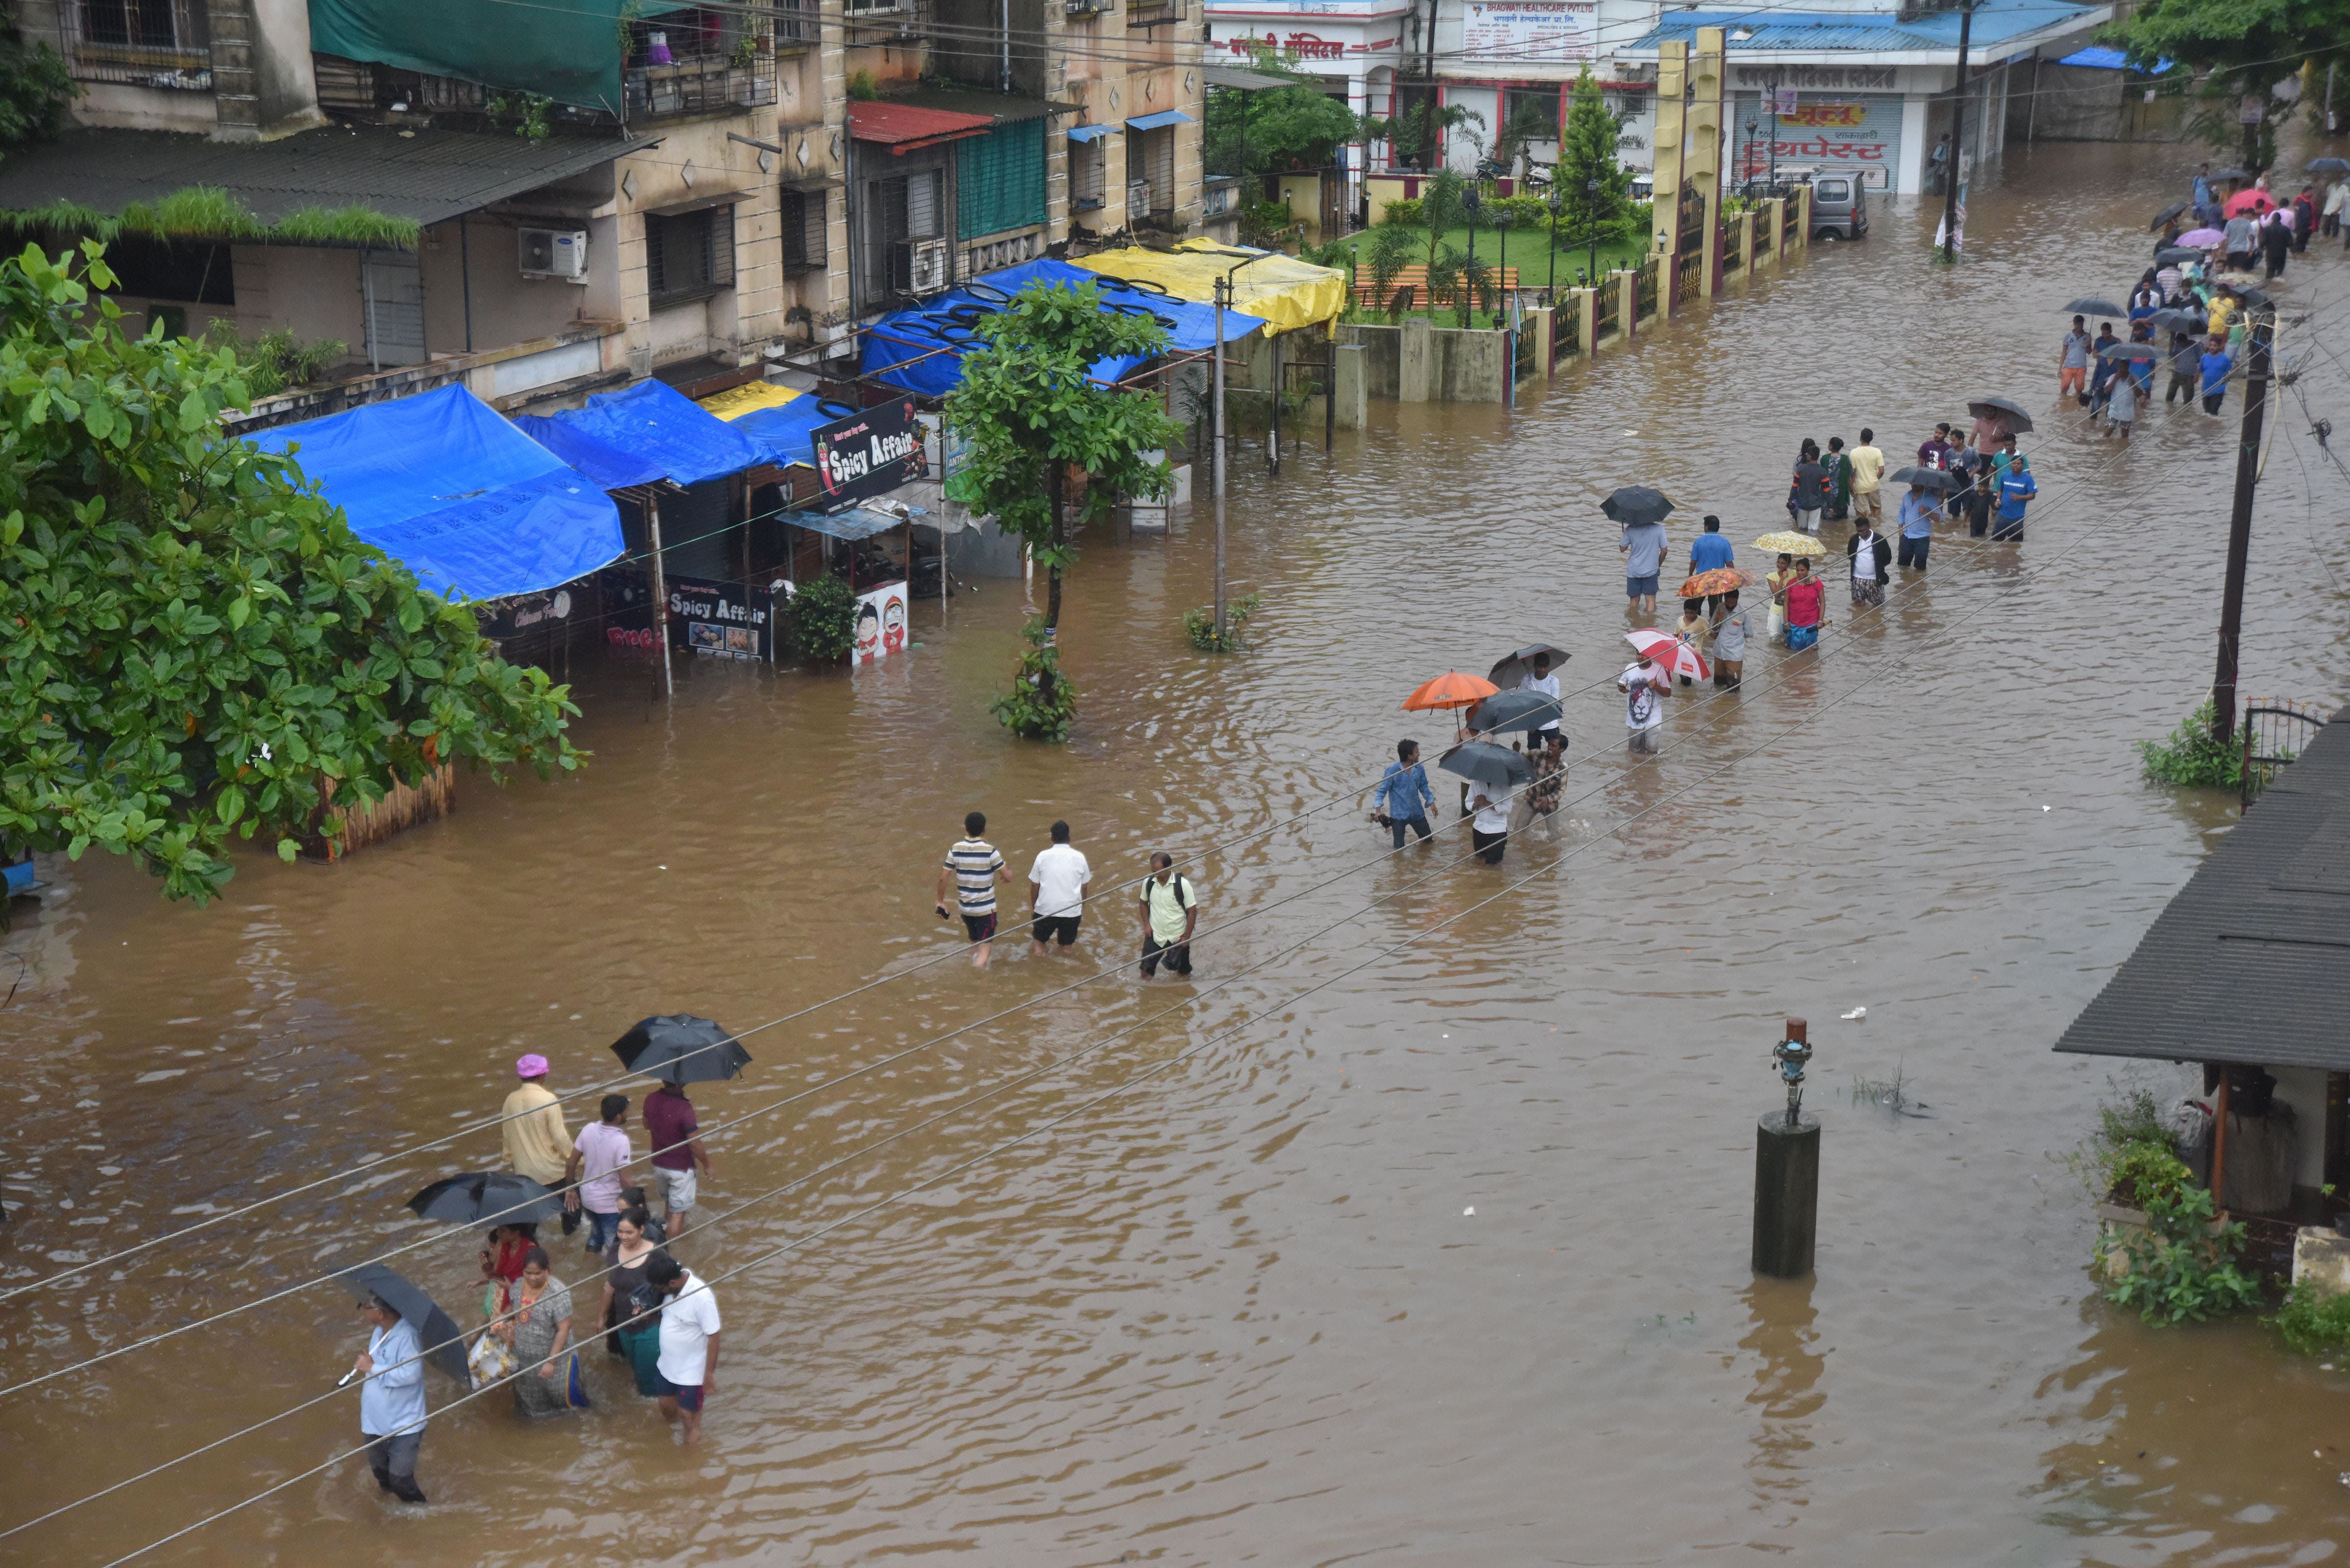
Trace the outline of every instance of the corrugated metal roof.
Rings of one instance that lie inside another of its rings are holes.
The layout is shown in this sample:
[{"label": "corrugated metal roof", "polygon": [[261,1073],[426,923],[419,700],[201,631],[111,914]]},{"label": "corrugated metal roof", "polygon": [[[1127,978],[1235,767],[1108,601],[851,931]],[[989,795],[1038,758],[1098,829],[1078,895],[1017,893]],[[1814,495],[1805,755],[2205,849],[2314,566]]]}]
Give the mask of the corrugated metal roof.
[{"label": "corrugated metal roof", "polygon": [[[1749,12],[1676,12],[1630,48],[1651,51],[1663,40],[1693,41],[1698,27],[1714,26],[1752,35],[1731,43],[1731,55],[1761,53],[1902,53],[1955,51],[1960,17],[1955,9],[1904,19],[1896,12],[1792,12],[1766,9]],[[2108,8],[2100,5],[2050,4],[2045,0],[1986,0],[1976,8],[1970,37],[1970,52],[1990,48],[2013,37],[2095,19]]]},{"label": "corrugated metal roof", "polygon": [[2345,709],[2282,771],[2235,829],[2224,836],[2155,921],[2135,951],[2057,1041],[2057,1051],[2132,1057],[2350,1069],[2350,1036],[2342,999],[2350,992],[2350,709]]},{"label": "corrugated metal roof", "polygon": [[901,151],[985,133],[995,122],[990,116],[957,112],[884,100],[852,101],[847,108],[852,138],[861,142],[889,146]]},{"label": "corrugated metal roof", "polygon": [[195,135],[116,130],[82,130],[12,153],[0,166],[0,209],[22,210],[44,207],[62,198],[111,215],[135,202],[153,202],[192,186],[227,190],[265,224],[305,208],[361,205],[386,215],[432,225],[566,178],[657,142],[659,138],[597,139],[553,136],[536,141],[512,135],[421,130],[407,137],[389,129],[335,127],[258,143],[223,143]]}]

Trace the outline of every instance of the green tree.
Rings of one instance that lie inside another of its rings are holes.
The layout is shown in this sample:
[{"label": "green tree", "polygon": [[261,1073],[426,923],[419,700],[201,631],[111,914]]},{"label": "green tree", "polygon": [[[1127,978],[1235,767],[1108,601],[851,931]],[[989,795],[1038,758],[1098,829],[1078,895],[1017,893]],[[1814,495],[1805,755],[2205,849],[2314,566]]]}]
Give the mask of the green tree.
[{"label": "green tree", "polygon": [[115,286],[98,244],[80,270],[34,247],[0,265],[0,843],[78,857],[92,845],[131,857],[163,879],[166,896],[205,901],[229,878],[228,837],[268,836],[288,859],[304,834],[335,835],[334,807],[362,805],[457,757],[500,772],[525,761],[544,776],[576,767],[580,756],[565,738],[568,690],[495,658],[471,609],[422,591],[407,569],[359,539],[290,461],[223,434],[222,410],[250,401],[234,353],[188,339],[126,338],[116,306],[92,292]]},{"label": "green tree", "polygon": [[1511,108],[1495,140],[1494,158],[1505,174],[1513,173],[1528,143],[1559,139],[1561,132],[1556,104],[1522,99]]},{"label": "green tree", "polygon": [[1422,97],[1385,124],[1396,161],[1403,167],[1427,171],[1435,168],[1440,160],[1444,132],[1474,122],[1482,128],[1484,122],[1482,117],[1461,105],[1438,105],[1431,98]]},{"label": "green tree", "polygon": [[[2291,110],[2268,89],[2308,67],[2322,79],[2328,66],[2350,63],[2350,6],[2342,0],[2148,0],[2108,33],[2136,67],[2148,71],[2164,57],[2202,78],[2195,91],[2194,130],[2221,149],[2241,133],[2242,158],[2256,170],[2274,161],[2276,117]],[[2239,126],[2236,107],[2247,96],[2257,96],[2266,110],[2260,126]]]},{"label": "green tree", "polygon": [[45,43],[27,42],[14,14],[0,13],[0,149],[12,150],[30,143],[52,140],[60,133],[68,106],[80,92],[59,56]]},{"label": "green tree", "polygon": [[[1105,516],[1120,497],[1160,498],[1171,490],[1172,468],[1149,453],[1167,449],[1180,431],[1149,391],[1105,386],[1089,379],[1089,369],[1105,358],[1156,357],[1169,348],[1168,333],[1148,316],[1102,311],[1097,286],[1055,286],[1039,283],[1024,289],[1005,309],[978,323],[984,345],[964,357],[962,379],[945,400],[945,420],[970,445],[947,493],[1024,541],[1048,574],[1047,603],[1036,646],[1045,655],[1041,707],[1061,712],[1055,636],[1061,608],[1064,572],[1073,558],[1067,513],[1075,503],[1077,526]],[[1043,739],[1051,727],[1012,723],[1016,730]],[[1078,479],[1078,493],[1070,495],[1072,472]]]},{"label": "green tree", "polygon": [[1345,144],[1362,139],[1365,124],[1340,100],[1301,80],[1297,84],[1253,90],[1215,89],[1208,95],[1203,132],[1205,166],[1219,172],[1251,177],[1293,170],[1320,169],[1330,165]]},{"label": "green tree", "polygon": [[1564,130],[1555,182],[1568,234],[1580,240],[1599,226],[1620,219],[1629,208],[1630,177],[1617,161],[1621,125],[1605,106],[1598,86],[1586,64],[1575,85]]}]

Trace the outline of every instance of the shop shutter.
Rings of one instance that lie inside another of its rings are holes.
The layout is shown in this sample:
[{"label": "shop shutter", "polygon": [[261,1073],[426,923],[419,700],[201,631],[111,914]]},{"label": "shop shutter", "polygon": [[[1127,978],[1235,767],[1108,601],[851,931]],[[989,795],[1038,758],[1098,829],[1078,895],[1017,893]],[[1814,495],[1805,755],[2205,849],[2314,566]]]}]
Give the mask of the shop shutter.
[{"label": "shop shutter", "polygon": [[723,477],[696,483],[679,493],[665,493],[660,502],[664,547],[664,569],[669,576],[723,580],[739,576],[739,535],[732,525],[741,520],[732,504],[732,480]]},{"label": "shop shutter", "polygon": [[957,141],[958,236],[963,242],[1045,222],[1046,214],[1045,119],[1041,118],[997,124],[988,135]]}]

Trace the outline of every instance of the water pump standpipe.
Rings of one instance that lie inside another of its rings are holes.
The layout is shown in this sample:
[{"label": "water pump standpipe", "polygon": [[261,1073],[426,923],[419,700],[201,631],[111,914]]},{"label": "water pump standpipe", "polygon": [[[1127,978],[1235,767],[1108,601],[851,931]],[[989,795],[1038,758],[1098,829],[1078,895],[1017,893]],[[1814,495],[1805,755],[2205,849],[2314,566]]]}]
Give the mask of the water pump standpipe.
[{"label": "water pump standpipe", "polygon": [[1799,1124],[1802,1088],[1806,1068],[1814,1053],[1807,1038],[1807,1022],[1802,1019],[1789,1018],[1786,1022],[1787,1036],[1773,1047],[1772,1054],[1787,1089],[1786,1124],[1792,1127]]}]

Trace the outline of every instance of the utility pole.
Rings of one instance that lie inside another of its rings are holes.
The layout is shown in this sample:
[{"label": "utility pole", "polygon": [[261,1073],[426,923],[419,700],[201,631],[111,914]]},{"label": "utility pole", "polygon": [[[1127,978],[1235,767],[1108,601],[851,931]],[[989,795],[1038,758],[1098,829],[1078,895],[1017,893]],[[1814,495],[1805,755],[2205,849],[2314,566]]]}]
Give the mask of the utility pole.
[{"label": "utility pole", "polygon": [[1953,122],[1950,136],[1950,157],[1945,171],[1946,184],[1943,258],[1948,263],[1955,260],[1959,214],[1960,167],[1964,141],[1964,118],[1970,89],[1969,78],[1969,56],[1973,0],[1965,0],[1961,6],[1961,21],[1958,52],[1956,91],[1953,99]]},{"label": "utility pole", "polygon": [[1225,410],[1225,309],[1231,284],[1229,274],[1214,281],[1215,337],[1211,400],[1212,413],[1212,447],[1211,484],[1215,505],[1213,617],[1215,632],[1221,648],[1226,629],[1227,597],[1226,593]]},{"label": "utility pole", "polygon": [[[1586,181],[1587,207],[1586,211],[1589,273],[1587,286],[1597,287],[1596,248],[1596,209],[1602,182],[1597,177]],[[1585,345],[1586,352],[1590,352],[1590,345]]]},{"label": "utility pole", "polygon": [[2236,716],[2239,643],[2252,507],[2259,473],[2267,385],[2270,377],[2274,314],[2271,306],[2254,322],[2243,399],[2240,446],[2231,513],[2215,677],[2211,691],[2214,708],[2213,734],[2223,744],[2232,740]]}]

